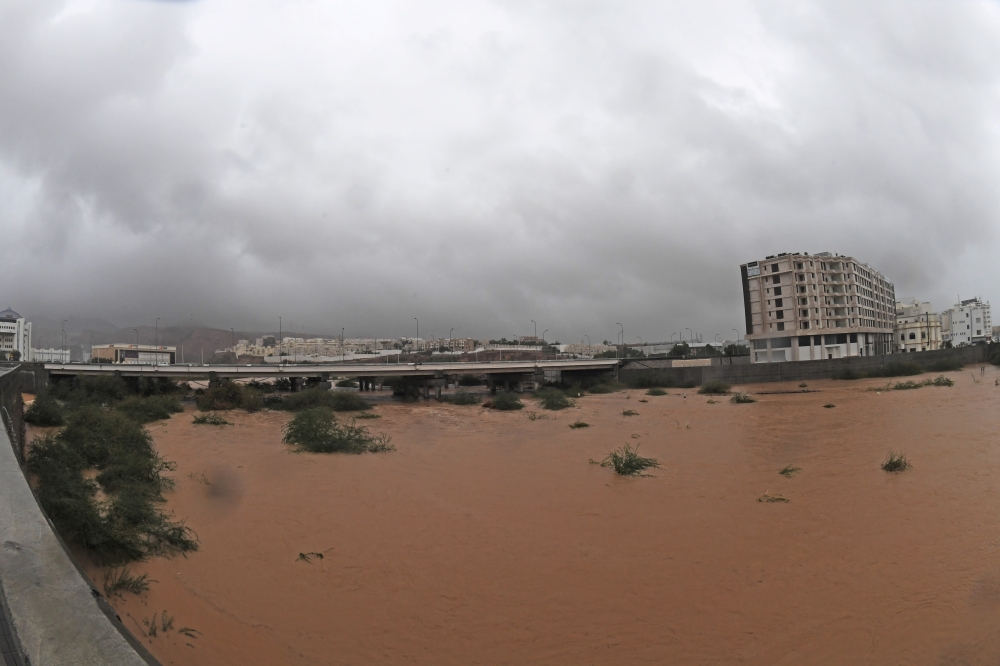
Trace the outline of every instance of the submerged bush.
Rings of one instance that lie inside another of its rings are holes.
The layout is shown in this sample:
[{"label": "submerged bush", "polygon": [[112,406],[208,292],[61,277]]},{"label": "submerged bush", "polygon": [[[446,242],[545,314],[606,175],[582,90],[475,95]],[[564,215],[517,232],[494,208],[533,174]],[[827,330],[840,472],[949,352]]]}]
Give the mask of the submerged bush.
[{"label": "submerged bush", "polygon": [[317,407],[326,407],[338,412],[351,411],[363,411],[369,409],[370,404],[356,392],[332,391],[320,388],[310,388],[284,397],[281,402],[277,404],[277,408],[289,411],[300,411]]},{"label": "submerged bush", "polygon": [[506,391],[500,391],[494,396],[492,400],[485,405],[493,409],[505,411],[519,410],[525,407],[516,394]]},{"label": "submerged bush", "polygon": [[902,452],[898,453],[894,452],[890,452],[880,468],[887,472],[898,472],[905,471],[911,468],[911,464]]},{"label": "submerged bush", "polygon": [[534,394],[534,397],[539,400],[541,408],[556,411],[568,408],[573,406],[574,402],[561,391],[555,388],[544,388]]},{"label": "submerged bush", "polygon": [[599,464],[603,467],[613,467],[616,473],[623,476],[633,476],[641,474],[646,469],[660,467],[657,459],[638,456],[638,446],[633,450],[628,443],[621,448],[610,452]]},{"label": "submerged bush", "polygon": [[47,391],[42,391],[36,396],[34,401],[24,413],[24,420],[34,425],[43,427],[64,425],[65,421],[62,408],[54,397]]},{"label": "submerged bush", "polygon": [[351,379],[345,379],[336,382],[335,386],[339,388],[358,388],[358,381]]},{"label": "submerged bush", "polygon": [[569,425],[570,429],[578,429],[590,427],[590,424],[579,420]]},{"label": "submerged bush", "polygon": [[147,423],[157,420],[168,419],[174,413],[182,412],[183,408],[176,397],[168,395],[152,395],[148,397],[135,396],[129,397],[115,405],[114,409],[128,416],[139,423]]},{"label": "submerged bush", "polygon": [[608,382],[595,384],[587,388],[587,391],[592,394],[609,394],[619,390],[617,386]]},{"label": "submerged bush", "polygon": [[667,391],[660,388],[651,388],[646,391],[646,395],[653,396],[661,396],[668,395]]},{"label": "submerged bush", "polygon": [[201,424],[221,426],[228,425],[234,425],[222,416],[216,413],[208,413],[206,414],[200,414],[195,416],[193,420],[193,424]]},{"label": "submerged bush", "polygon": [[757,400],[745,392],[736,392],[731,398],[731,402],[737,404],[742,404],[753,403]]},{"label": "submerged bush", "polygon": [[724,395],[729,393],[731,387],[729,384],[719,380],[710,380],[701,386],[698,391],[699,394],[714,395]]},{"label": "submerged bush", "polygon": [[[66,427],[57,434],[34,440],[28,454],[26,467],[36,476],[38,497],[42,507],[66,540],[89,550],[97,561],[104,564],[115,565],[156,555],[197,550],[196,536],[182,523],[174,521],[157,506],[165,501],[162,493],[171,488],[174,482],[164,474],[175,467],[155,453],[150,435],[141,424],[122,413],[92,406],[79,409],[69,417]],[[99,470],[95,480],[86,479],[82,473],[90,467]],[[98,487],[106,494],[106,501],[97,501]]]},{"label": "submerged bush", "polygon": [[384,434],[371,435],[367,428],[351,424],[342,424],[338,422],[333,411],[327,407],[315,407],[298,412],[289,423],[284,426],[284,442],[296,446],[297,450],[318,453],[328,453],[339,452],[355,454],[395,450],[391,443],[391,438]]},{"label": "submerged bush", "polygon": [[260,392],[254,388],[232,382],[228,382],[218,386],[210,387],[196,400],[199,411],[222,411],[236,409],[242,409],[248,412],[256,412],[263,408],[263,400]]}]

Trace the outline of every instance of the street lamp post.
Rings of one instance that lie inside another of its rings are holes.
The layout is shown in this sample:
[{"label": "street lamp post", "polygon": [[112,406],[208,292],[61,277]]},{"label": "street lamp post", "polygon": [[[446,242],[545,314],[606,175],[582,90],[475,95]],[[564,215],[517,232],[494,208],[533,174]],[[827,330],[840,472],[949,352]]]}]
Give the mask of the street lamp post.
[{"label": "street lamp post", "polygon": [[639,338],[640,346],[640,350],[639,348],[640,356],[644,355],[643,354],[643,342],[641,336],[637,336],[638,340]]},{"label": "street lamp post", "polygon": [[453,353],[454,349],[453,344],[453,339],[452,335],[454,328],[452,327],[449,332],[449,348],[452,353]]},{"label": "street lamp post", "polygon": [[689,341],[693,342],[693,333],[692,329],[685,327],[687,328],[683,329],[689,331]]},{"label": "street lamp post", "polygon": [[158,334],[158,322],[159,322],[161,318],[156,318],[154,333],[154,346],[158,347],[159,345]]},{"label": "street lamp post", "polygon": [[279,353],[278,355],[279,357],[278,363],[280,367],[282,361],[281,357],[282,343],[282,319],[279,315],[279,341],[278,339],[279,345]]},{"label": "street lamp post", "polygon": [[138,364],[139,359],[138,355],[139,353],[139,335],[137,329],[137,328],[132,329],[135,331],[136,335],[136,363]]},{"label": "street lamp post", "polygon": [[544,348],[545,340],[545,334],[547,333],[547,329],[545,329],[544,331],[543,329],[542,344]]},{"label": "street lamp post", "polygon": [[592,348],[590,339],[589,335],[584,335],[587,339],[588,345],[588,353],[592,355]]},{"label": "street lamp post", "polygon": [[533,336],[537,341],[537,324],[535,320],[531,320],[534,326],[533,332]]},{"label": "street lamp post", "polygon": [[416,340],[419,340],[419,321],[417,317],[413,317],[416,323],[416,337],[414,343],[414,347],[417,343]]},{"label": "street lamp post", "polygon": [[342,360],[342,364],[346,360],[345,356],[344,343],[344,337],[345,327],[342,327],[341,344]]},{"label": "street lamp post", "polygon": [[65,325],[68,321],[69,320],[63,320],[62,325],[62,347],[65,348],[66,346],[66,342]]},{"label": "street lamp post", "polygon": [[624,335],[624,329],[622,324],[616,322],[616,325],[619,325],[621,328],[620,336],[622,346],[623,345]]}]

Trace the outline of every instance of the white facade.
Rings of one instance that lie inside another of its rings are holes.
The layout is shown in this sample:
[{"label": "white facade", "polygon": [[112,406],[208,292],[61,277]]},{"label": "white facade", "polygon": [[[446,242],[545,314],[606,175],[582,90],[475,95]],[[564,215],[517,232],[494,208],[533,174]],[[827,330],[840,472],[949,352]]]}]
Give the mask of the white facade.
[{"label": "white facade", "polygon": [[0,356],[10,359],[15,351],[21,360],[31,361],[31,323],[26,321],[19,314],[8,308],[0,313]]},{"label": "white facade", "polygon": [[942,326],[942,337],[944,342],[950,342],[954,346],[963,346],[972,344],[989,342],[993,340],[991,313],[989,302],[984,302],[976,298],[961,301],[941,314]]},{"label": "white facade", "polygon": [[940,315],[933,312],[931,304],[912,297],[896,303],[896,324],[894,337],[898,352],[910,352],[931,351],[940,349],[942,344],[942,327]]},{"label": "white facade", "polygon": [[31,349],[31,359],[33,362],[48,363],[70,363],[70,354],[69,350],[49,348],[50,349]]}]

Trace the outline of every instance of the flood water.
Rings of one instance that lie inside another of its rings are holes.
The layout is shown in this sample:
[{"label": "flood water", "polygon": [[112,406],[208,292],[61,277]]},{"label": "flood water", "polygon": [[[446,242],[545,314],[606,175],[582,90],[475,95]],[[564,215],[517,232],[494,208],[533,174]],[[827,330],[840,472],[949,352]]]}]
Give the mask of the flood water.
[{"label": "flood water", "polygon": [[[168,507],[199,534],[201,549],[185,558],[155,559],[132,567],[156,580],[147,594],[114,602],[126,625],[139,635],[153,613],[173,616],[173,630],[141,638],[164,664],[994,664],[1000,662],[1000,393],[992,366],[980,383],[978,367],[948,374],[957,385],[904,391],[867,391],[886,380],[809,382],[818,392],[758,396],[758,403],[740,405],[678,389],[656,398],[635,390],[580,399],[572,410],[545,413],[528,398],[525,411],[504,413],[434,403],[379,405],[369,427],[392,435],[397,452],[359,456],[295,454],[280,442],[284,413],[230,414],[234,427],[193,426],[189,412],[149,426],[161,454],[178,465]],[[623,478],[588,462],[627,442],[663,465],[648,478]],[[896,475],[879,468],[890,450],[904,451],[914,468]],[[799,389],[792,383],[748,386],[750,392]],[[758,503],[764,493],[786,497],[787,503]],[[786,465],[802,468],[788,479],[777,472]],[[592,427],[569,429],[578,418]]]}]

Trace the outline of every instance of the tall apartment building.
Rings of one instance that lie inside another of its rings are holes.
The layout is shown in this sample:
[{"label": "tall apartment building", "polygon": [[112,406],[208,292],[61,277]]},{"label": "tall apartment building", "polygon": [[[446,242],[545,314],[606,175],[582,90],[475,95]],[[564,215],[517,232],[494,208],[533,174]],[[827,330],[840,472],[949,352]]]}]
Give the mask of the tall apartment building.
[{"label": "tall apartment building", "polygon": [[758,363],[865,356],[892,352],[895,321],[895,287],[880,273],[851,257],[824,252],[814,255],[803,253],[783,253],[741,265],[746,323],[746,338],[752,346],[751,361]]},{"label": "tall apartment building", "polygon": [[940,315],[934,313],[929,302],[922,302],[914,298],[896,303],[896,323],[894,335],[897,352],[911,352],[930,351],[940,349],[942,344],[942,328]]},{"label": "tall apartment building", "polygon": [[951,309],[941,313],[942,325],[942,337],[945,342],[950,342],[954,346],[960,346],[988,342],[993,339],[991,312],[990,304],[977,298],[962,300],[954,305]]},{"label": "tall apartment building", "polygon": [[11,358],[16,351],[19,359],[23,361],[31,360],[30,350],[31,346],[31,323],[26,321],[21,315],[9,308],[0,313],[0,355],[4,358]]}]

